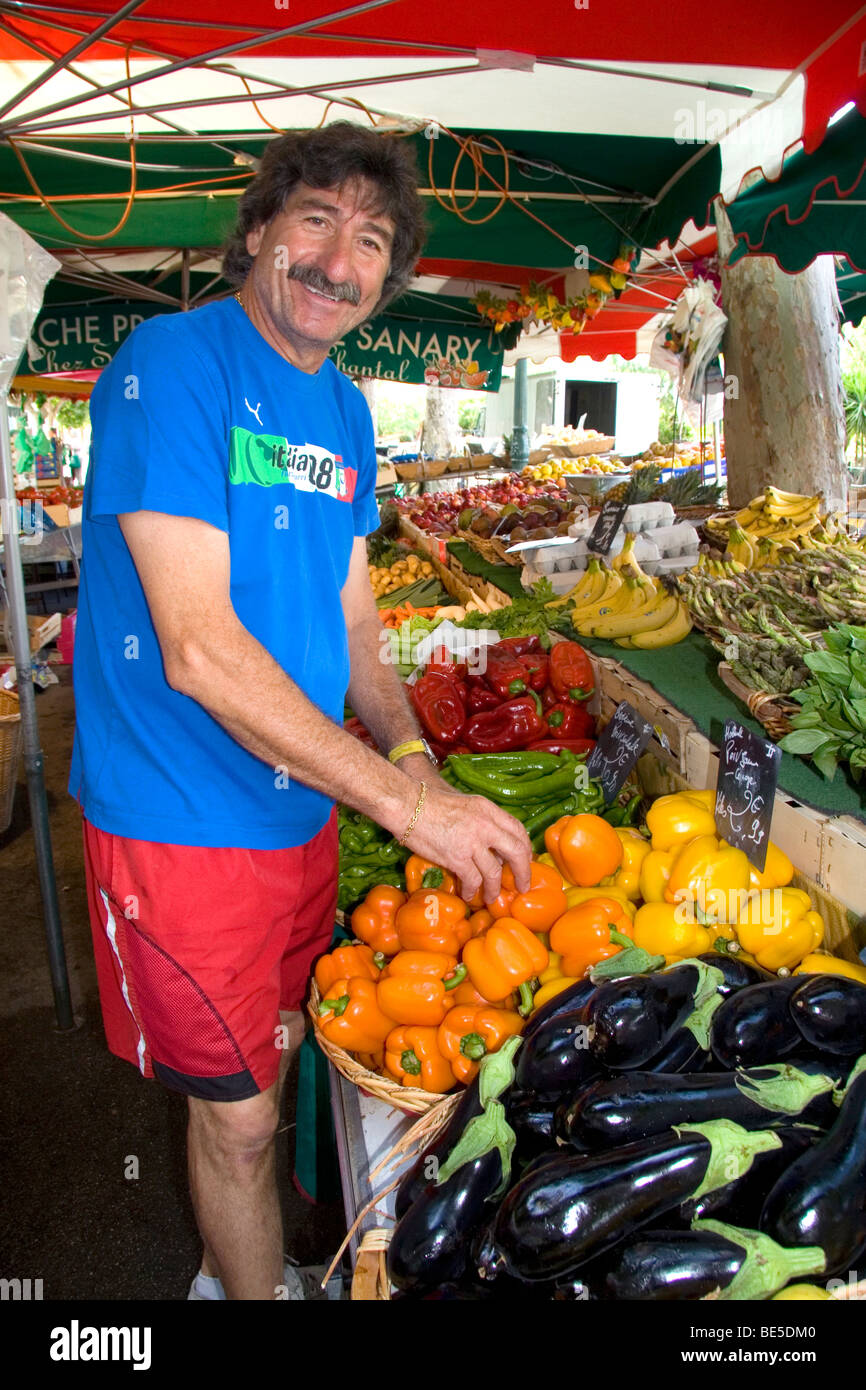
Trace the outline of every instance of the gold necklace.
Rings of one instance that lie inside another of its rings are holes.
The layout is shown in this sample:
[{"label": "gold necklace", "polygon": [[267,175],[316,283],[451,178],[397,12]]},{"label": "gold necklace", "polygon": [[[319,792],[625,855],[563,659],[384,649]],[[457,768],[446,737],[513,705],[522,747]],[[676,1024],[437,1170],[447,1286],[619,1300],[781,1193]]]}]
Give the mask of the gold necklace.
[{"label": "gold necklace", "polygon": [[234,293],[234,297],[246,314],[247,311],[242,299],[239,291]]}]

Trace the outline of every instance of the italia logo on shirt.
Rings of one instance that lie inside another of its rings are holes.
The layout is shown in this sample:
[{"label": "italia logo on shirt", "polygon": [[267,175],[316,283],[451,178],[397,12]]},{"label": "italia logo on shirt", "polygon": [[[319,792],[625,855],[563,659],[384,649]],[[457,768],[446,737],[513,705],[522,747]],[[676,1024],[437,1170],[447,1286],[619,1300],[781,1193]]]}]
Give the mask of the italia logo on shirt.
[{"label": "italia logo on shirt", "polygon": [[241,427],[233,427],[230,435],[229,481],[232,485],[254,484],[265,487],[289,483],[299,491],[323,494],[345,502],[353,501],[357,479],[357,470],[344,464],[341,456],[313,443],[290,444],[285,437],[268,434],[255,434]]}]

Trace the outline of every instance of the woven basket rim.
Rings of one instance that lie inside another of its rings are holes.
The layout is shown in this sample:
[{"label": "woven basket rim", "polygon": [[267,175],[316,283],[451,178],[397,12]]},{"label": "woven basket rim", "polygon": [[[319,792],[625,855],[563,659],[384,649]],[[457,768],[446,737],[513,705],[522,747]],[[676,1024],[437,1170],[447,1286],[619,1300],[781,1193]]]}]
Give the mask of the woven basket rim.
[{"label": "woven basket rim", "polygon": [[328,1059],[345,1079],[362,1090],[406,1113],[418,1116],[424,1114],[451,1097],[453,1093],[442,1094],[429,1092],[415,1087],[405,1087],[398,1082],[381,1076],[364,1067],[347,1051],[334,1044],[322,1034],[317,1025],[317,1011],[321,996],[314,978],[306,1010],[314,1026],[316,1041]]}]

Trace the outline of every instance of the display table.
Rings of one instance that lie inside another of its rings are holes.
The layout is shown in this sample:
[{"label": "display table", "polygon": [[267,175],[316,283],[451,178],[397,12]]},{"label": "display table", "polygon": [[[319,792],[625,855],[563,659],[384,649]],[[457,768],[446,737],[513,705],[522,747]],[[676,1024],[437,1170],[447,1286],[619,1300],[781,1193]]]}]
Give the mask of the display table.
[{"label": "display table", "polygon": [[[347,1231],[351,1228],[362,1210],[377,1191],[389,1185],[405,1168],[394,1171],[390,1169],[377,1176],[374,1190],[369,1183],[368,1175],[418,1117],[405,1114],[383,1101],[364,1094],[331,1065],[328,1070],[331,1102]],[[366,1231],[385,1226],[389,1229],[393,1223],[395,1190],[391,1190],[362,1220],[350,1239],[348,1250],[352,1270],[356,1266],[359,1245]]]}]

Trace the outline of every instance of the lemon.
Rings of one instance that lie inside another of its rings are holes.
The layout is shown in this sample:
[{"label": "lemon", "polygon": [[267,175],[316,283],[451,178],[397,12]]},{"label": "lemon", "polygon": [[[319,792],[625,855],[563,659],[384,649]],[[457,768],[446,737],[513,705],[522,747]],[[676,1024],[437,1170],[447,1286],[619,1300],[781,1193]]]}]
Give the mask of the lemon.
[{"label": "lemon", "polygon": [[790,1285],[775,1295],[771,1301],[821,1301],[828,1300],[833,1301],[830,1294],[822,1287],[807,1283]]}]

